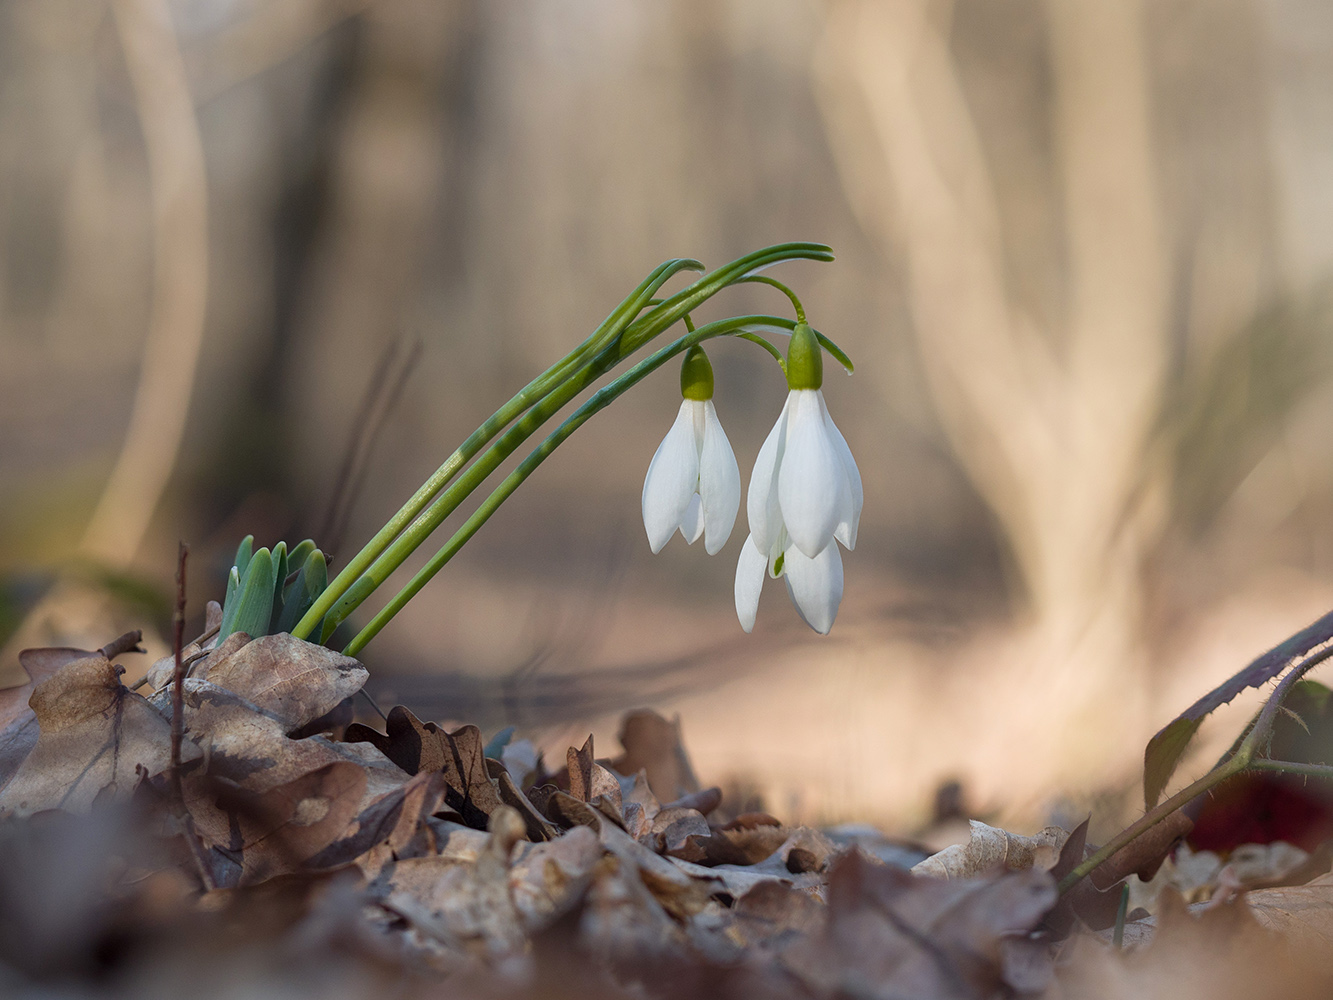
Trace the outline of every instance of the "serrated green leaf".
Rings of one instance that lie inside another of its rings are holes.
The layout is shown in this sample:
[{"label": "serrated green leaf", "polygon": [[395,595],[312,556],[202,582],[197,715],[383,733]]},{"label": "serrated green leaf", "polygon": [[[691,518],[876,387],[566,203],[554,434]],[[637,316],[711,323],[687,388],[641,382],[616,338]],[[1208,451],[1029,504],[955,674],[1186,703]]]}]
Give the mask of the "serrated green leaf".
[{"label": "serrated green leaf", "polygon": [[275,582],[275,567],[271,553],[267,548],[260,548],[251,558],[235,604],[235,611],[229,622],[224,609],[224,621],[219,634],[219,641],[236,632],[244,632],[252,636],[266,635],[271,621]]},{"label": "serrated green leaf", "polygon": [[1329,612],[1315,622],[1283,641],[1254,660],[1243,669],[1202,697],[1154,736],[1144,750],[1144,791],[1146,807],[1150,809],[1156,804],[1188,744],[1206,716],[1247,689],[1261,686],[1279,676],[1317,646],[1333,638],[1333,612]]}]

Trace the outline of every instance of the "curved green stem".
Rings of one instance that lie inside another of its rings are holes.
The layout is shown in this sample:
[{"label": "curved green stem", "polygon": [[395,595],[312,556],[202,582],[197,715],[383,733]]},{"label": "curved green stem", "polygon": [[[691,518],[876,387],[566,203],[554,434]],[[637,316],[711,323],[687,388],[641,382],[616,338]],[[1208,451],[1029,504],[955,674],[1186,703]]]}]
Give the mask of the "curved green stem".
[{"label": "curved green stem", "polygon": [[682,258],[667,261],[657,267],[603,322],[583,343],[524,387],[471,434],[336,576],[294,628],[292,634],[300,639],[308,637],[336,602],[348,592],[365,571],[414,520],[467,463],[513,420],[564,382],[597,351],[603,349],[621,335],[627,326],[647,305],[665,282],[684,269],[703,270],[701,262]]},{"label": "curved green stem", "polygon": [[1278,711],[1294,685],[1313,668],[1333,656],[1333,643],[1329,646],[1305,657],[1284,676],[1233,753],[1196,781],[1158,805],[1088,857],[1059,882],[1058,891],[1062,894],[1139,836],[1193,799],[1233,776],[1249,769],[1284,770],[1320,776],[1333,775],[1333,767],[1325,771],[1314,770],[1321,765],[1299,765],[1269,760],[1260,754],[1260,749],[1268,743]]},{"label": "curved green stem", "polygon": [[559,445],[592,416],[668,360],[697,343],[736,332],[758,318],[771,323],[775,317],[736,317],[704,325],[662,348],[595,393],[554,431],[514,469],[431,559],[343,650],[345,655],[354,656],[391,620],[462,547],[504,502]]},{"label": "curved green stem", "polygon": [[793,306],[798,323],[807,323],[806,315],[801,302],[793,290],[783,283],[766,275],[756,275],[752,274],[740,279],[737,283],[761,283],[769,285],[784,293],[790,300]]}]

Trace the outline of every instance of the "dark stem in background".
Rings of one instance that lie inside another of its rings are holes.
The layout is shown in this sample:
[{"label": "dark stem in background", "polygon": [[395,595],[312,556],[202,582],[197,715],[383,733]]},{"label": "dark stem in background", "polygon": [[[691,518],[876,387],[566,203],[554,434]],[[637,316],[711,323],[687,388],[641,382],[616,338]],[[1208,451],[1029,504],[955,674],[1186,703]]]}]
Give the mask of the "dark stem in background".
[{"label": "dark stem in background", "polygon": [[185,806],[181,775],[181,750],[183,735],[183,683],[185,671],[182,654],[186,598],[186,570],[188,554],[188,547],[183,541],[178,543],[178,562],[176,580],[176,600],[173,618],[173,643],[174,663],[171,729],[171,763],[172,785],[179,806],[184,813]]},{"label": "dark stem in background", "polygon": [[313,537],[321,540],[326,559],[331,562],[342,547],[351,513],[366,480],[371,454],[387,420],[399,401],[408,379],[420,358],[423,348],[420,338],[410,341],[400,336],[386,347],[362,397],[334,484],[329,504]]}]

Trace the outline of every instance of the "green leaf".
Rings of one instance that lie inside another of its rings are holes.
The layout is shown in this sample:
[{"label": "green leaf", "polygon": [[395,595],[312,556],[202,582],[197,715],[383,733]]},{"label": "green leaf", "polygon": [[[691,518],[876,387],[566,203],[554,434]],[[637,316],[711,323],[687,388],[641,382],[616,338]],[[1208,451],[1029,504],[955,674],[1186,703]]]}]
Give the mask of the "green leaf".
[{"label": "green leaf", "polygon": [[359,578],[326,614],[321,625],[321,644],[326,643],[335,630],[350,614],[376,587],[375,581],[368,575]]},{"label": "green leaf", "polygon": [[512,739],[515,732],[515,727],[511,725],[497,732],[485,746],[483,752],[483,757],[500,760],[501,755]]},{"label": "green leaf", "polygon": [[286,578],[289,572],[289,564],[287,550],[285,541],[280,541],[273,546],[272,557],[274,564],[275,583],[273,603],[278,606],[282,600],[282,594]]},{"label": "green leaf", "polygon": [[233,564],[243,579],[245,575],[252,557],[254,535],[247,535],[239,545]]},{"label": "green leaf", "polygon": [[1333,638],[1333,613],[1332,611],[1257,658],[1236,674],[1201,698],[1155,735],[1146,746],[1144,757],[1144,793],[1146,806],[1149,810],[1155,806],[1190,741],[1207,715],[1248,688],[1262,686],[1280,675],[1317,646]]},{"label": "green leaf", "polygon": [[267,635],[271,619],[275,585],[275,568],[272,555],[267,548],[260,548],[251,558],[234,604],[234,610],[224,608],[224,616],[219,635],[219,642],[238,631],[254,636]]},{"label": "green leaf", "polygon": [[[307,538],[302,541],[292,548],[289,554],[289,568],[286,577],[291,577],[292,573],[298,572],[303,569],[311,553],[317,548],[312,539]],[[287,586],[293,585],[296,580],[292,580]]]},{"label": "green leaf", "polygon": [[[270,634],[290,633],[292,629],[308,610],[327,585],[327,567],[322,553],[311,544],[311,549],[296,577],[284,590],[282,602],[274,605]],[[293,551],[300,551],[304,543]]]}]

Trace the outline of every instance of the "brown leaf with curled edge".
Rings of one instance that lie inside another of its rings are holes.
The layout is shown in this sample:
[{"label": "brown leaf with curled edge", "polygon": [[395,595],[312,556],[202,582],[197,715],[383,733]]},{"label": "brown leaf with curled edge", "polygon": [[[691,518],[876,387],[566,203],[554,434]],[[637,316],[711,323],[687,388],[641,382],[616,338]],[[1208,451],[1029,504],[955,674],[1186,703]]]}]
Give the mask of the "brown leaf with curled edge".
[{"label": "brown leaf with curled edge", "polygon": [[706,881],[693,878],[679,867],[645,847],[616,825],[603,821],[599,833],[602,844],[621,861],[637,870],[642,881],[664,909],[678,920],[686,920],[706,906],[711,891]]},{"label": "brown leaf with curled edge", "polygon": [[286,722],[250,702],[238,694],[207,681],[188,678],[183,683],[184,732],[208,753],[207,773],[227,779],[251,792],[261,793],[291,781],[331,763],[345,760],[367,769],[366,800],[372,799],[406,783],[409,777],[374,748],[362,743],[340,743],[318,735],[299,740],[290,739],[285,732]]},{"label": "brown leaf with curled edge", "polygon": [[1058,827],[1047,827],[1034,836],[1019,836],[972,819],[970,842],[952,845],[919,863],[911,869],[914,874],[950,879],[978,877],[1000,867],[1012,871],[1026,870],[1035,867],[1048,870],[1054,866],[1070,834]]},{"label": "brown leaf with curled edge", "polygon": [[734,909],[734,919],[729,930],[744,946],[766,948],[778,951],[801,937],[818,931],[824,923],[824,907],[814,896],[774,877],[756,884],[737,899]]},{"label": "brown leaf with curled edge", "polygon": [[[169,653],[153,663],[146,672],[146,680],[151,691],[155,692],[171,682],[174,676],[175,662],[174,653]],[[215,601],[207,601],[206,605],[204,635],[214,632],[220,626],[222,611],[220,604]],[[203,652],[207,644],[202,645],[197,641],[192,641],[181,648],[182,661],[187,661]],[[187,665],[187,676],[201,676],[201,670],[206,674],[201,658]],[[232,650],[240,648],[248,638],[242,633],[233,633],[241,637],[233,645]]]},{"label": "brown leaf with curled edge", "polygon": [[604,850],[596,833],[587,827],[578,826],[548,842],[537,844],[523,852],[510,870],[508,880],[511,898],[527,932],[532,933],[543,929],[577,903],[590,881],[593,868],[604,855]]},{"label": "brown leaf with curled edge", "polygon": [[[306,870],[309,861],[336,840],[356,815],[366,786],[365,770],[349,761],[334,762],[261,793],[254,793],[219,779],[196,775],[187,780],[187,805],[206,849],[232,862],[229,877],[220,884],[225,887],[253,884],[283,874]],[[214,876],[226,868],[215,859]]]},{"label": "brown leaf with curled edge", "polygon": [[[68,662],[34,690],[29,702],[41,731],[36,744],[0,794],[0,812],[23,815],[53,807],[78,812],[86,811],[105,789],[118,798],[128,794],[142,776],[156,775],[170,766],[170,723],[145,700],[119,683],[120,672],[101,652]],[[182,749],[183,761],[199,758],[199,748],[187,743]]]},{"label": "brown leaf with curled edge", "polygon": [[443,768],[447,789],[444,802],[463,816],[465,822],[478,828],[488,828],[491,815],[503,805],[499,793],[487,769],[483,739],[477,726],[467,725],[444,735],[446,753]]},{"label": "brown leaf with curled edge", "polygon": [[354,659],[284,633],[256,638],[228,656],[210,664],[206,676],[209,682],[236,693],[281,721],[288,732],[298,729],[327,714],[346,698],[360,690],[369,673]]},{"label": "brown leaf with curled edge", "polygon": [[27,683],[0,691],[0,788],[7,784],[36,744],[39,736],[39,728],[35,714],[28,704],[35,687],[51,677],[64,665],[99,653],[60,647],[21,650],[18,656],[19,662],[29,679]]},{"label": "brown leaf with curled edge", "polygon": [[600,796],[605,796],[619,814],[622,804],[622,794],[620,783],[612,773],[595,761],[592,734],[579,749],[567,748],[567,763],[571,795],[583,802],[592,803]]},{"label": "brown leaf with curled edge", "polygon": [[1056,900],[1055,881],[1044,871],[1006,872],[986,878],[947,880],[915,875],[892,866],[873,864],[860,852],[854,849],[841,856],[832,868],[828,888],[828,909],[822,932],[795,943],[779,959],[787,970],[816,991],[829,994],[919,997],[990,998],[1004,989],[1004,940],[1033,930]]},{"label": "brown leaf with curled edge", "polygon": [[488,841],[474,864],[451,863],[437,857],[406,859],[387,867],[375,889],[384,896],[383,905],[415,925],[420,931],[447,945],[493,958],[521,951],[525,941],[522,924],[509,891],[509,860],[516,844],[524,837],[523,819],[511,808],[501,805],[491,815]]},{"label": "brown leaf with curled edge", "polygon": [[395,852],[402,851],[441,803],[445,788],[442,774],[431,772],[415,776],[405,784],[387,792],[362,807],[336,839],[306,860],[308,870],[330,869],[350,863],[382,842]]},{"label": "brown leaf with curled edge", "polygon": [[554,839],[556,835],[555,829],[535,807],[533,803],[519,789],[506,769],[501,767],[495,779],[502,802],[518,811],[525,821],[528,838],[535,842],[539,842]]},{"label": "brown leaf with curled edge", "polygon": [[423,722],[404,706],[396,706],[390,710],[386,720],[386,733],[382,734],[369,726],[354,724],[348,727],[344,738],[345,742],[367,742],[373,745],[407,773],[417,774],[423,771],[441,771],[445,763],[447,742],[441,730],[433,723]]},{"label": "brown leaf with curled edge", "polygon": [[652,710],[642,709],[627,713],[622,720],[619,738],[625,752],[609,763],[618,774],[633,775],[641,769],[645,770],[649,785],[660,802],[671,802],[701,789],[682,741],[679,716],[670,722]]}]

